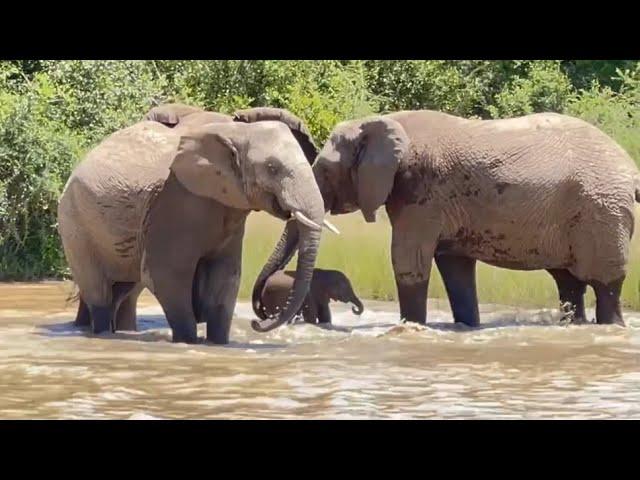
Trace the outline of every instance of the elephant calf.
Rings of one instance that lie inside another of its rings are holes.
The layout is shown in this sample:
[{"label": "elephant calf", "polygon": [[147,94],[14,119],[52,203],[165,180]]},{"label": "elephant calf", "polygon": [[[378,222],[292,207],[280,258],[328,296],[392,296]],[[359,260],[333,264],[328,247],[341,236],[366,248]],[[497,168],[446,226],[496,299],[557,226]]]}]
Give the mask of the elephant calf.
[{"label": "elephant calf", "polygon": [[[300,312],[307,323],[331,323],[331,313],[329,307],[330,300],[353,303],[352,312],[360,316],[363,311],[363,304],[354,292],[349,280],[341,271],[332,270],[314,269],[309,292],[306,297]],[[279,270],[269,277],[262,292],[261,300],[262,308],[267,316],[273,316],[278,314],[286,304],[287,298],[295,280],[295,272]]]}]

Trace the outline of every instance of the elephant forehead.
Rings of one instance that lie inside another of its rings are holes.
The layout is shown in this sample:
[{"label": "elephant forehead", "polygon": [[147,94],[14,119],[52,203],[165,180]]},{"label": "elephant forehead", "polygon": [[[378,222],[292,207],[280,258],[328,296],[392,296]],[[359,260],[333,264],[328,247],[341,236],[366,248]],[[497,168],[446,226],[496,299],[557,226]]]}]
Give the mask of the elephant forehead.
[{"label": "elephant forehead", "polygon": [[300,146],[287,127],[281,127],[279,126],[275,129],[262,129],[256,130],[253,134],[248,137],[249,150],[253,153],[263,153],[279,158],[293,156],[295,161],[300,161],[308,164]]}]

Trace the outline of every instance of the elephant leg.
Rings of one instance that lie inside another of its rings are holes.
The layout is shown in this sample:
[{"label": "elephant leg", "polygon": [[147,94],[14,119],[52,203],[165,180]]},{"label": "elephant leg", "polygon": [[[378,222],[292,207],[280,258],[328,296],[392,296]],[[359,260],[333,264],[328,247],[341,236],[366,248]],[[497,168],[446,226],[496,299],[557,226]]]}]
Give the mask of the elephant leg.
[{"label": "elephant leg", "polygon": [[318,306],[316,302],[308,297],[303,306],[301,311],[305,323],[316,324],[318,319]]},{"label": "elephant leg", "polygon": [[236,234],[224,251],[217,253],[215,257],[202,259],[200,263],[200,274],[197,279],[199,283],[196,288],[197,294],[195,302],[198,306],[198,322],[206,321],[206,335],[207,341],[217,344],[227,344],[229,340],[229,334],[240,285],[241,273],[243,231]]},{"label": "elephant leg", "polygon": [[331,313],[328,302],[325,302],[318,305],[318,324],[331,324],[332,322]]},{"label": "elephant leg", "polygon": [[[81,268],[73,269],[74,279],[77,283],[79,290],[79,296],[80,300],[76,320],[76,325],[83,325],[83,321],[87,323],[91,332],[97,334],[107,331],[111,331],[112,325],[111,311],[112,307],[113,291],[113,282],[106,278],[102,273],[100,268],[96,265],[90,263]],[[87,322],[87,312],[89,317]]]},{"label": "elephant leg", "polygon": [[596,297],[596,320],[598,324],[618,324],[624,326],[625,324],[623,320],[620,302],[620,295],[624,277],[605,285],[599,282],[592,282],[591,285],[593,287]]},{"label": "elephant leg", "polygon": [[436,255],[435,258],[436,265],[442,277],[449,300],[455,323],[463,323],[471,327],[476,327],[480,324],[475,277],[475,272],[476,260],[471,258],[445,255]]},{"label": "elephant leg", "polygon": [[136,307],[138,298],[143,289],[141,285],[138,284],[133,290],[122,302],[117,310],[116,319],[116,330],[121,331],[137,331],[136,312]]},{"label": "elephant leg", "polygon": [[191,261],[185,261],[171,267],[167,265],[150,267],[150,274],[153,281],[153,292],[162,307],[172,332],[172,342],[177,343],[197,343],[197,325],[192,303],[192,286],[194,279],[197,260]]},{"label": "elephant leg", "polygon": [[116,325],[116,313],[122,302],[136,286],[136,282],[115,282],[112,287],[111,292],[111,298],[107,305],[89,304],[88,306],[90,313],[91,319],[92,333],[99,334],[107,331],[114,332]]},{"label": "elephant leg", "polygon": [[234,259],[225,258],[221,259],[201,261],[201,273],[199,277],[198,294],[195,302],[198,306],[198,323],[206,322],[206,335],[207,341],[217,344],[225,344],[229,342],[229,335],[232,319],[236,304],[240,281],[240,266]]},{"label": "elephant leg", "polygon": [[114,320],[114,308],[110,305],[104,306],[90,305],[89,307],[91,319],[91,331],[95,334],[100,334],[106,332],[113,332],[114,330],[113,326]]},{"label": "elephant leg", "polygon": [[584,299],[587,284],[574,276],[568,270],[562,269],[549,269],[548,272],[555,280],[559,294],[559,300],[561,304],[561,308],[568,304],[573,314],[573,323],[585,323],[586,317]]},{"label": "elephant leg", "polygon": [[77,314],[73,325],[80,327],[87,327],[91,325],[91,319],[89,309],[87,305],[80,296],[79,301]]},{"label": "elephant leg", "polygon": [[435,241],[423,241],[415,237],[423,232],[410,232],[402,231],[394,226],[392,238],[392,260],[400,307],[401,319],[410,322],[425,324],[426,320],[427,297],[431,267],[435,248]]}]

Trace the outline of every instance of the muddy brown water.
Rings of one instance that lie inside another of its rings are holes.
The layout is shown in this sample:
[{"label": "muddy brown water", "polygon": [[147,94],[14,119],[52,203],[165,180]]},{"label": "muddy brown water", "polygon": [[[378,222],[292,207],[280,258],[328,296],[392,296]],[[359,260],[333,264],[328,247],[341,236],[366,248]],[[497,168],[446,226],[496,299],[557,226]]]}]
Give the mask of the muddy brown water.
[{"label": "muddy brown water", "polygon": [[235,418],[383,419],[464,418],[513,419],[563,418],[640,418],[640,313],[626,312],[627,327],[587,325],[567,326],[559,323],[559,314],[552,310],[523,310],[512,307],[482,306],[482,328],[472,330],[454,325],[446,301],[430,301],[427,327],[408,326],[398,323],[397,304],[366,301],[364,315],[355,317],[347,306],[333,303],[334,325],[327,329],[303,324],[286,326],[264,335],[252,331],[248,321],[253,317],[249,303],[239,303],[231,332],[231,343],[226,346],[172,344],[163,312],[150,294],[144,292],[139,307],[139,331],[92,337],[72,324],[76,306],[64,304],[71,288],[67,284],[55,282],[35,284],[0,284],[0,418],[108,419]]}]

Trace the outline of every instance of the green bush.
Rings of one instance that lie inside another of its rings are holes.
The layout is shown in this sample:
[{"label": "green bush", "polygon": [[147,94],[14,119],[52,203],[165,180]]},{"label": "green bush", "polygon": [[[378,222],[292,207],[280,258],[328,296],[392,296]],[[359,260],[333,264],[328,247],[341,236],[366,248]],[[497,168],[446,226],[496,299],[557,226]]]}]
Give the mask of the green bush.
[{"label": "green bush", "polygon": [[265,93],[265,104],[290,110],[304,120],[319,145],[325,141],[336,124],[342,121],[369,115],[376,111],[375,101],[366,89],[364,62],[350,62],[345,65],[335,62],[323,61],[325,62],[300,62],[285,64],[273,62],[267,65],[268,83]]},{"label": "green bush", "polygon": [[467,115],[478,113],[478,107],[482,105],[482,84],[477,76],[465,75],[464,67],[469,67],[468,63],[445,61],[367,61],[367,81],[369,89],[379,100],[381,112],[422,109],[436,109],[452,114]]},{"label": "green bush", "polygon": [[55,95],[49,117],[81,134],[91,143],[97,142],[114,131],[140,120],[145,112],[149,110],[154,104],[165,100],[163,82],[154,75],[148,63],[140,61],[74,61],[48,62],[47,74]]},{"label": "green bush", "polygon": [[506,84],[501,92],[496,95],[494,105],[489,106],[488,110],[493,118],[508,118],[538,112],[563,112],[568,104],[573,99],[574,89],[568,77],[562,70],[559,61],[541,61],[535,63],[531,63],[524,76],[515,76]]},{"label": "green bush", "polygon": [[619,91],[614,91],[610,86],[603,87],[595,80],[589,89],[581,91],[580,95],[570,103],[567,109],[567,113],[583,119],[598,127],[617,141],[634,159],[636,163],[640,165],[640,63],[632,70],[618,71],[619,85]]},{"label": "green bush", "polygon": [[50,85],[43,76],[35,80],[31,91],[21,96],[4,94],[2,98],[2,114],[0,118],[0,279],[32,279],[62,275],[65,270],[65,262],[56,228],[57,200],[76,160],[81,155],[83,142],[80,136],[58,122],[49,118],[47,114],[52,98]]}]

